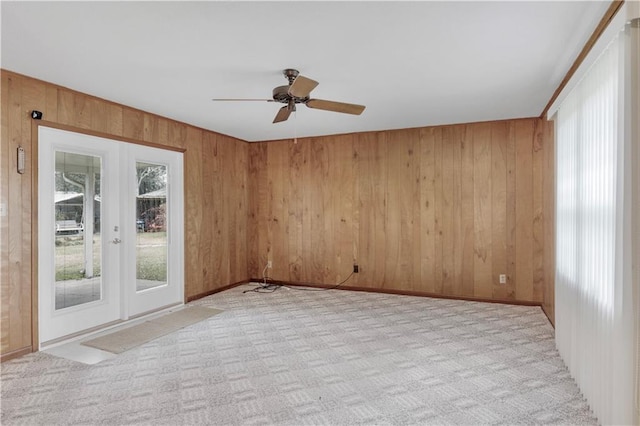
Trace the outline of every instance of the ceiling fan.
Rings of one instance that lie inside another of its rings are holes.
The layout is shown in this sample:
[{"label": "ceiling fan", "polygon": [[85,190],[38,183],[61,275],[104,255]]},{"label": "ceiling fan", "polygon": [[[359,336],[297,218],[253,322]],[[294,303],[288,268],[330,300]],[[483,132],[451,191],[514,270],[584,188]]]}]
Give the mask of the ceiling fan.
[{"label": "ceiling fan", "polygon": [[292,112],[296,111],[296,104],[304,104],[310,108],[331,111],[356,115],[360,115],[364,110],[366,106],[318,99],[313,99],[309,97],[310,93],[319,83],[306,77],[299,75],[299,71],[294,69],[284,69],[283,74],[288,79],[289,85],[279,86],[273,89],[273,99],[211,99],[214,101],[255,101],[278,102],[285,104],[277,113],[274,119],[273,123],[283,122],[287,120]]}]

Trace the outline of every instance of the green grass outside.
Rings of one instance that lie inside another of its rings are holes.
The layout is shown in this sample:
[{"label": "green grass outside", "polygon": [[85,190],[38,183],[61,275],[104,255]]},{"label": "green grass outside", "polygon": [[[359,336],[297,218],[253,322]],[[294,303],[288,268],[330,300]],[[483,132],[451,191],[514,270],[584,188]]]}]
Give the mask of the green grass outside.
[{"label": "green grass outside", "polygon": [[[167,281],[167,261],[166,232],[159,232],[155,233],[140,233],[136,234],[137,239],[136,248],[137,263],[136,270],[137,279],[163,281]],[[55,253],[55,261],[56,281],[75,280],[85,278],[84,269],[84,238],[83,234],[56,236]],[[101,234],[94,234],[93,239],[94,244],[93,263],[93,276],[100,276],[101,272],[100,256]]]},{"label": "green grass outside", "polygon": [[147,232],[145,233],[137,233],[136,254],[137,258],[136,273],[136,278],[143,280],[162,281],[167,282],[167,237],[166,232]]}]

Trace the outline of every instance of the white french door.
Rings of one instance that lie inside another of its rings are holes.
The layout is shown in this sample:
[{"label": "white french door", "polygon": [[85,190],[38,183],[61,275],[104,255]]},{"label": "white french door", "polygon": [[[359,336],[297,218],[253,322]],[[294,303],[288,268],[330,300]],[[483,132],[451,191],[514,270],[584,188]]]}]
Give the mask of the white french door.
[{"label": "white french door", "polygon": [[38,134],[38,266],[39,344],[165,307],[182,303],[184,287],[183,222],[183,174],[181,153],[143,146],[40,126]]},{"label": "white french door", "polygon": [[[123,252],[126,275],[125,300],[127,311],[130,316],[145,313],[183,300],[184,281],[183,250],[183,182],[182,157],[181,153],[131,144],[127,144],[128,148],[123,163],[128,165],[126,171],[122,174],[123,192],[129,195],[123,199],[123,210],[127,216],[126,225],[123,229]],[[165,175],[167,184],[163,182]]]}]

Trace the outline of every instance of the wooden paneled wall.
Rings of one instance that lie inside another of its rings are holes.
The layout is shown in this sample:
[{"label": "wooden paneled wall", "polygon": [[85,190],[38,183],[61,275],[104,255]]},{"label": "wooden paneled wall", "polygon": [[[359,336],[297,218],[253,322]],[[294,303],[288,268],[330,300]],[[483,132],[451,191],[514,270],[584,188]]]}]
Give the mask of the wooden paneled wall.
[{"label": "wooden paneled wall", "polygon": [[[274,268],[267,273],[274,280],[328,285],[340,282],[351,274],[353,264],[357,262],[361,270],[343,286],[507,301],[543,302],[552,272],[547,269],[553,241],[548,232],[553,188],[553,140],[545,137],[548,127],[540,118],[526,119],[332,136],[256,143],[249,146],[249,275],[260,279],[266,260],[272,260]],[[507,274],[507,284],[499,284],[499,274]]]},{"label": "wooden paneled wall", "polygon": [[[35,231],[32,227],[32,203],[34,196],[34,168],[37,164],[33,147],[31,110],[43,111],[45,121],[117,138],[185,149],[185,259],[186,281],[185,296],[189,298],[247,279],[247,233],[248,199],[247,189],[248,143],[103,100],[14,73],[1,70],[1,105],[2,139],[0,163],[0,202],[7,206],[7,213],[0,218],[1,283],[0,287],[1,353],[4,358],[17,354],[32,351],[32,309],[36,309],[36,301],[32,294],[32,277],[34,273]],[[25,147],[27,163],[26,173],[21,175],[16,172],[15,162],[17,146]]]},{"label": "wooden paneled wall", "polygon": [[[552,321],[554,316],[553,283],[554,142],[552,124],[538,118],[355,134],[282,141],[248,143],[14,73],[2,70],[0,177],[0,200],[8,209],[0,219],[0,300],[1,354],[3,358],[32,351],[32,311],[38,307],[32,291],[36,248],[32,226],[35,166],[30,110],[42,110],[46,121],[100,135],[182,149],[185,154],[185,221],[186,297],[190,299],[251,277],[260,278],[267,260],[273,260],[272,279],[299,283],[334,284],[348,277],[355,261],[361,269],[344,287],[509,301],[540,302]],[[15,172],[15,151],[19,145],[26,149],[27,169],[23,176]],[[508,275],[507,284],[499,285],[499,273]]]}]

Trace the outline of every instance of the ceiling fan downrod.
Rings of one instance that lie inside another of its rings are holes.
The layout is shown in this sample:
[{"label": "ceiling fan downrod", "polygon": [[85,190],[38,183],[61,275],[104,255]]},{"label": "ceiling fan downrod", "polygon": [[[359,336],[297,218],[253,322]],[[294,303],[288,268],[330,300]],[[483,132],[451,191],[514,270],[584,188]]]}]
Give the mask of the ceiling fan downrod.
[{"label": "ceiling fan downrod", "polygon": [[284,69],[283,72],[284,76],[288,79],[289,83],[290,87],[299,74],[299,71],[295,69]]}]

